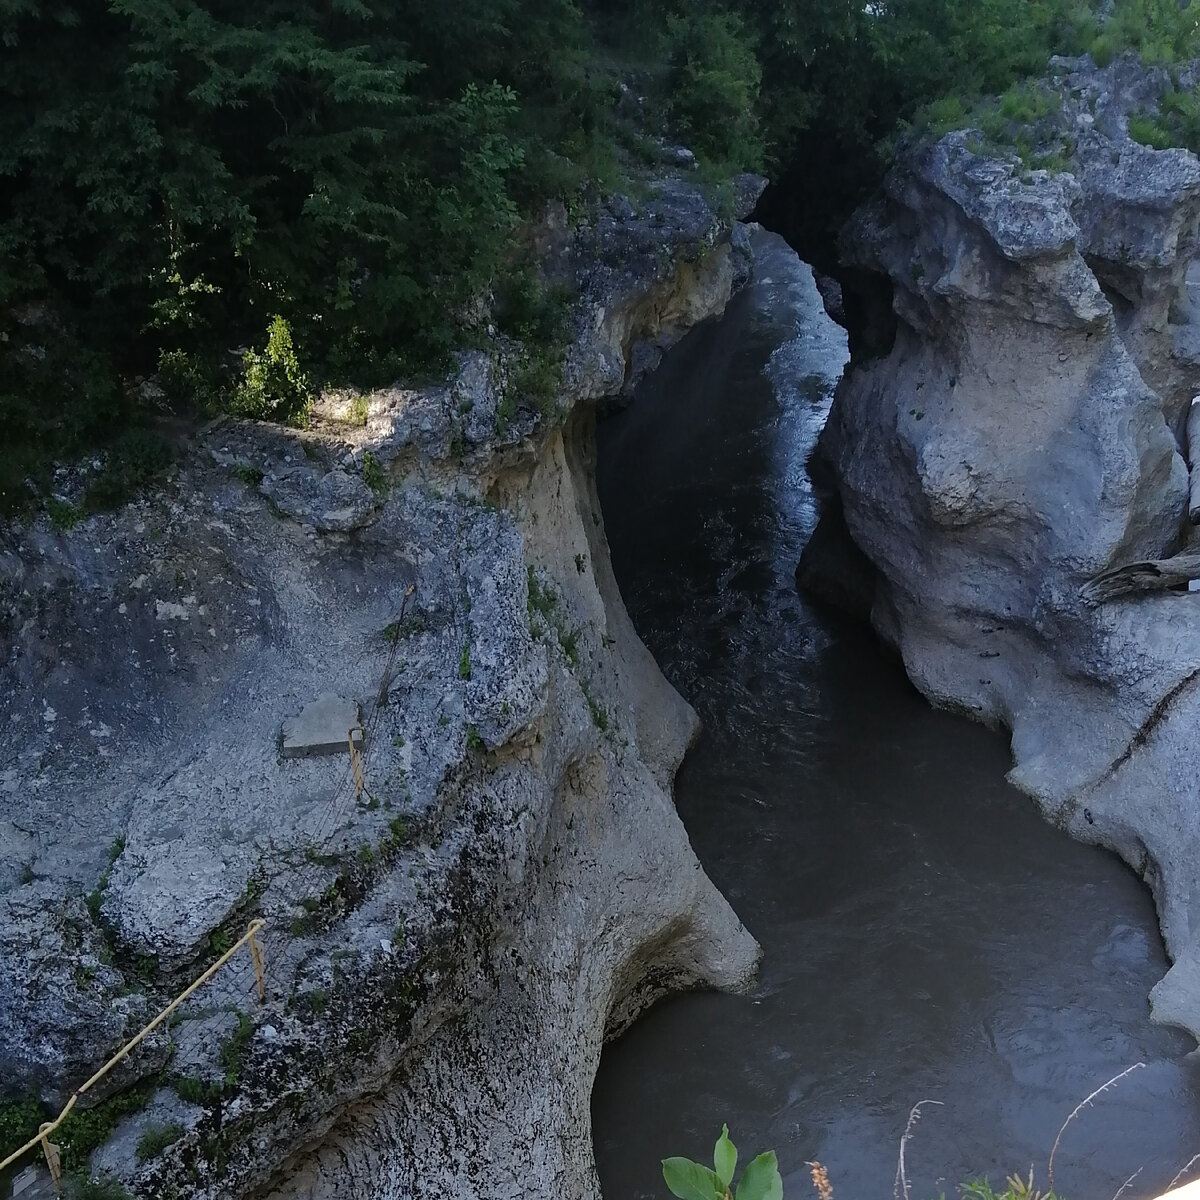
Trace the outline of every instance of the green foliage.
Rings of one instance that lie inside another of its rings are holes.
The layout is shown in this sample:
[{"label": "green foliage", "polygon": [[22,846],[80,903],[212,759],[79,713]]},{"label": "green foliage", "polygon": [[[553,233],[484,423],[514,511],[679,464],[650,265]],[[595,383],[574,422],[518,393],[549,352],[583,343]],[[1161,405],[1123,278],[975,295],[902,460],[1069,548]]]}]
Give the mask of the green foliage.
[{"label": "green foliage", "polygon": [[243,378],[235,393],[232,410],[239,415],[288,423],[302,422],[312,397],[312,385],[301,367],[294,348],[291,327],[281,315],[275,315],[269,324],[266,345],[263,351],[247,350],[243,357]]},{"label": "green foliage", "polygon": [[66,1195],[71,1200],[131,1200],[130,1193],[119,1181],[112,1179],[95,1178],[77,1175],[68,1180]]},{"label": "green foliage", "polygon": [[328,996],[325,990],[321,988],[316,988],[300,993],[297,998],[297,1003],[301,1008],[314,1015],[324,1012],[328,1004]]},{"label": "green foliage", "polygon": [[363,478],[369,489],[378,496],[382,496],[387,493],[389,486],[389,479],[383,467],[369,450],[364,453],[362,468]]},{"label": "green foliage", "polygon": [[1088,47],[1098,65],[1106,65],[1118,53],[1126,49],[1136,50],[1146,65],[1167,64],[1184,60],[1195,55],[1200,31],[1200,13],[1194,4],[1183,5],[1177,0],[1113,0],[1111,9],[1100,23]]},{"label": "green foliage", "polygon": [[1061,96],[1057,91],[1045,85],[1033,83],[1019,83],[1011,86],[999,99],[998,110],[1001,117],[1007,121],[1022,125],[1033,124],[1059,111],[1061,104]]},{"label": "green foliage", "polygon": [[68,532],[84,518],[85,514],[72,503],[51,496],[47,503],[47,512],[51,526],[58,532]]},{"label": "green foliage", "polygon": [[[812,260],[828,268],[835,228],[880,179],[896,135],[919,117],[938,133],[978,111],[1002,134],[1043,119],[1044,92],[1012,85],[1043,71],[1050,53],[1138,51],[1148,62],[1180,61],[1196,51],[1198,5],[1169,0],[686,0],[471,0],[449,6],[426,0],[266,0],[258,6],[223,0],[0,0],[0,428],[0,515],[19,512],[49,495],[51,460],[100,452],[105,466],[81,505],[84,513],[116,507],[162,474],[171,455],[148,431],[166,410],[302,422],[314,391],[330,384],[361,390],[406,375],[443,374],[457,345],[481,336],[487,296],[495,295],[495,323],[518,344],[497,419],[502,428],[522,406],[555,417],[570,301],[536,279],[523,226],[556,197],[579,215],[583,198],[630,186],[629,175],[656,160],[659,137],[682,139],[702,158],[702,181],[766,161],[780,178],[766,212]],[[1159,120],[1178,143],[1200,143],[1195,100],[1178,95]],[[50,511],[59,529],[77,518],[59,502]],[[1022,147],[1031,163],[1047,149],[1033,142]]]},{"label": "green foliage", "polygon": [[[460,338],[460,315],[508,264],[513,227],[553,194],[574,195],[586,178],[617,174],[608,116],[618,95],[612,71],[597,68],[586,19],[575,0],[473,0],[450,8],[424,0],[235,4],[228,0],[4,1],[0,10],[0,414],[7,435],[0,459],[0,511],[17,511],[48,484],[47,460],[76,453],[147,417],[157,405],[296,421],[318,384],[391,382],[398,374],[442,369]],[[161,392],[134,387],[156,372]]]},{"label": "green foliage", "polygon": [[667,18],[667,56],[670,63],[669,111],[681,137],[698,154],[727,169],[749,169],[761,167],[763,148],[759,131],[758,100],[762,76],[750,30],[739,14],[700,6],[686,6],[681,13]]},{"label": "green foliage", "polygon": [[238,478],[249,487],[256,487],[262,483],[264,476],[261,470],[249,464],[235,464],[233,471]]},{"label": "green foliage", "polygon": [[596,700],[588,687],[581,685],[593,724],[602,733],[608,733],[611,726],[611,720],[608,710]]},{"label": "green foliage", "polygon": [[6,1157],[37,1134],[40,1125],[44,1119],[41,1108],[36,1099],[31,1097],[24,1100],[0,1105],[0,1158]]},{"label": "green foliage", "polygon": [[[1044,73],[1051,54],[1113,53],[1131,46],[1153,61],[1181,60],[1196,52],[1198,5],[1181,8],[1177,0],[968,0],[897,0],[873,6],[838,0],[781,0],[761,7],[742,0],[737,6],[756,33],[763,72],[762,109],[769,158],[779,165],[779,186],[768,195],[764,216],[784,228],[804,257],[831,269],[833,235],[855,206],[879,184],[901,133],[917,124],[939,135],[957,127],[982,126],[985,137],[1021,149],[1032,163],[1043,149],[1035,144],[1018,145],[1017,129],[1049,118],[1053,97],[1021,82]],[[982,102],[987,96],[1002,96],[998,104]]]},{"label": "green foliage", "polygon": [[194,1076],[180,1076],[173,1081],[176,1092],[185,1102],[204,1107],[211,1107],[219,1101],[224,1091],[222,1083],[200,1079]]},{"label": "green foliage", "polygon": [[460,679],[467,680],[471,679],[471,669],[470,648],[469,641],[465,641],[461,652],[458,667],[458,672]]},{"label": "green foliage", "polygon": [[546,420],[553,416],[561,388],[563,361],[570,334],[571,293],[563,287],[547,287],[532,269],[517,267],[496,290],[495,307],[498,329],[521,343],[519,353],[510,367],[505,393],[497,409],[497,424],[501,433],[512,422],[521,403],[533,408]]},{"label": "green foliage", "polygon": [[100,475],[88,486],[84,498],[84,508],[90,512],[106,511],[118,508],[162,475],[174,459],[174,449],[160,436],[143,428],[132,428],[121,433],[106,451]]},{"label": "green foliage", "polygon": [[1200,96],[1195,92],[1171,88],[1162,96],[1157,113],[1143,112],[1131,114],[1129,121],[1129,134],[1135,140],[1158,149],[1176,146],[1184,147],[1196,152],[1200,149]]},{"label": "green foliage", "polygon": [[579,629],[568,629],[564,627],[558,629],[558,634],[560,646],[569,665],[573,667],[577,666],[579,662]]},{"label": "green foliage", "polygon": [[183,1136],[184,1132],[183,1126],[176,1122],[164,1124],[153,1124],[144,1131],[139,1138],[136,1148],[136,1158],[139,1165],[156,1158]]},{"label": "green foliage", "polygon": [[1149,114],[1131,114],[1128,127],[1130,136],[1133,140],[1160,150],[1168,148],[1175,143],[1170,131],[1155,117]]},{"label": "green foliage", "polygon": [[527,614],[531,624],[535,615],[548,623],[557,605],[557,598],[549,585],[543,587],[538,580],[534,567],[530,563],[527,567]]},{"label": "green foliage", "polygon": [[728,1135],[728,1127],[724,1126],[714,1148],[713,1169],[687,1158],[677,1157],[662,1160],[663,1177],[672,1194],[682,1200],[754,1200],[782,1200],[783,1186],[775,1153],[771,1151],[759,1155],[746,1166],[735,1190],[732,1185],[739,1155]]},{"label": "green foliage", "polygon": [[61,1147],[64,1166],[71,1171],[84,1169],[92,1152],[108,1141],[120,1120],[129,1115],[142,1111],[149,1102],[153,1091],[153,1084],[143,1084],[116,1095],[89,1109],[72,1111],[57,1131],[54,1140]]},{"label": "green foliage", "polygon": [[96,888],[85,898],[85,903],[93,923],[99,927],[102,925],[101,906],[104,892],[111,877],[112,867],[125,848],[126,840],[124,835],[119,835],[110,845],[107,852],[107,863],[99,878]]},{"label": "green foliage", "polygon": [[408,831],[406,823],[403,818],[399,817],[390,820],[388,832],[380,842],[380,855],[386,858],[394,856],[405,843],[408,837]]},{"label": "green foliage", "polygon": [[224,1072],[226,1087],[233,1087],[237,1085],[254,1032],[254,1022],[243,1013],[239,1012],[236,1015],[236,1027],[222,1043],[219,1054],[219,1063]]},{"label": "green foliage", "polygon": [[1009,1176],[1003,1191],[997,1192],[986,1179],[968,1182],[960,1187],[964,1200],[1061,1200],[1053,1190],[1042,1192],[1034,1187],[1032,1168],[1027,1179],[1015,1174]]}]

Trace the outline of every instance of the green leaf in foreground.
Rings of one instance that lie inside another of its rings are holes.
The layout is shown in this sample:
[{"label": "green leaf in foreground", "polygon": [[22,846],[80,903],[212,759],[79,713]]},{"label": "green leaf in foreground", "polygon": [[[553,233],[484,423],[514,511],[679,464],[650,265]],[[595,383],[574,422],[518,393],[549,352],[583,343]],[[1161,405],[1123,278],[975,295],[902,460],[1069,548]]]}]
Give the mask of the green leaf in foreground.
[{"label": "green leaf in foreground", "polygon": [[736,1200],[782,1200],[783,1188],[775,1151],[768,1151],[758,1156],[746,1167],[736,1191]]},{"label": "green leaf in foreground", "polygon": [[736,1169],[737,1159],[737,1150],[729,1137],[729,1133],[727,1123],[723,1127],[714,1149],[714,1168],[722,1189],[728,1189]]},{"label": "green leaf in foreground", "polygon": [[682,1156],[662,1160],[663,1178],[672,1194],[682,1200],[722,1200],[725,1190],[715,1173],[706,1167]]}]

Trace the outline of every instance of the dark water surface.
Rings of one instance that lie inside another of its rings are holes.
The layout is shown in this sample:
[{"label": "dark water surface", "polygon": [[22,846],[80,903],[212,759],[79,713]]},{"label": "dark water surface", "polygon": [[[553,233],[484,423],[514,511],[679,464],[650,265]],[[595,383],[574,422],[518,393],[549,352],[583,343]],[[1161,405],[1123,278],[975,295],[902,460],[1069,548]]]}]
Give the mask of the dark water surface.
[{"label": "dark water surface", "polygon": [[1039,1180],[1061,1121],[1091,1090],[1135,1061],[1147,1063],[1070,1125],[1055,1162],[1057,1189],[1072,1200],[1107,1200],[1141,1167],[1125,1196],[1153,1196],[1200,1147],[1200,1067],[1183,1057],[1193,1044],[1183,1034],[1149,1025],[1147,992],[1167,968],[1149,895],[1118,859],[1074,842],[1042,822],[1031,802],[1003,781],[1010,760],[1004,739],[959,718],[931,710],[864,630],[808,603],[795,589],[792,573],[816,517],[804,466],[845,356],[843,336],[825,319],[810,274],[777,238],[759,235],[759,280],[716,322],[693,332],[642,389],[635,405],[600,427],[600,488],[616,572],[634,622],[668,676],[700,712],[705,732],[678,777],[678,806],[702,862],[765,949],[759,986],[750,997],[695,994],[665,1001],[605,1053],[593,1095],[596,1151],[606,1200],[667,1196],[657,1160],[672,1153],[705,1158],[724,1120],[744,1151],[778,1150],[789,1200],[813,1195],[804,1162],[817,1158],[830,1169],[838,1200],[891,1197],[899,1139],[912,1104],[931,1098],[906,1152],[914,1200],[955,1191],[961,1179],[1034,1169]]}]

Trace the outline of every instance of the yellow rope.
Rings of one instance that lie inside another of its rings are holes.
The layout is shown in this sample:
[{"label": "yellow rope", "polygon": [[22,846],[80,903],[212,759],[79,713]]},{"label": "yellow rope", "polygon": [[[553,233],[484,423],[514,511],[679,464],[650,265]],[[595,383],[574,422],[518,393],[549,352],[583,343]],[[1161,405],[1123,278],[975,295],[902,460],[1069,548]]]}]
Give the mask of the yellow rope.
[{"label": "yellow rope", "polygon": [[59,1128],[83,1095],[129,1055],[144,1039],[170,1017],[173,1012],[202,986],[215,976],[234,954],[253,939],[266,923],[261,919],[256,919],[250,923],[246,933],[207,970],[128,1042],[93,1075],[74,1092],[57,1118],[52,1122],[42,1125],[37,1135],[16,1151],[0,1162],[0,1171],[14,1163],[39,1144],[47,1144],[47,1136]]}]

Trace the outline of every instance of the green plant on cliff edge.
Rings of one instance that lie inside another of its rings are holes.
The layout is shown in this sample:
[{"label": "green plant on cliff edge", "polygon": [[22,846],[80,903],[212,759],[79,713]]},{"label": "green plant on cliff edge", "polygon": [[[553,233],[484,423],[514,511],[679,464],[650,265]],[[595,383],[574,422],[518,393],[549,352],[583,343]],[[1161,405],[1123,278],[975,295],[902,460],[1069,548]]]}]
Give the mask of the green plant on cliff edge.
[{"label": "green plant on cliff edge", "polygon": [[713,1168],[683,1157],[664,1158],[662,1165],[664,1179],[672,1194],[682,1200],[782,1200],[783,1188],[775,1151],[761,1153],[744,1168],[736,1190],[731,1190],[739,1153],[729,1137],[727,1124],[716,1141],[713,1154]]},{"label": "green plant on cliff edge", "polygon": [[129,1191],[117,1180],[83,1177],[77,1177],[68,1184],[67,1193],[69,1200],[132,1200]]},{"label": "green plant on cliff edge", "polygon": [[1053,1191],[1042,1192],[1035,1187],[1033,1181],[1032,1167],[1026,1180],[1017,1175],[1010,1175],[1006,1181],[1007,1187],[998,1193],[986,1179],[969,1182],[961,1187],[964,1200],[1061,1200]]}]

